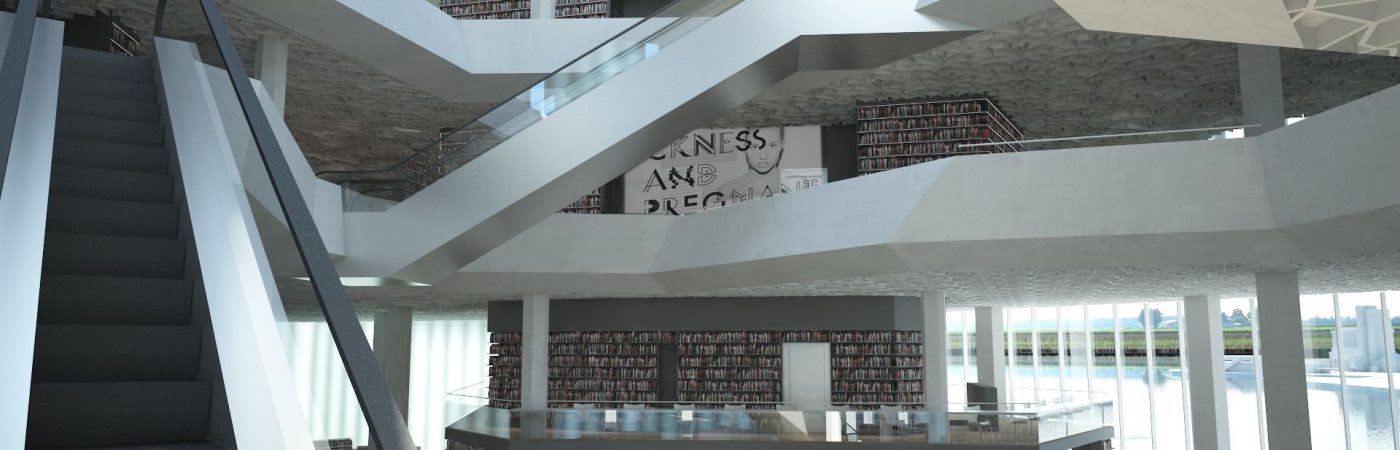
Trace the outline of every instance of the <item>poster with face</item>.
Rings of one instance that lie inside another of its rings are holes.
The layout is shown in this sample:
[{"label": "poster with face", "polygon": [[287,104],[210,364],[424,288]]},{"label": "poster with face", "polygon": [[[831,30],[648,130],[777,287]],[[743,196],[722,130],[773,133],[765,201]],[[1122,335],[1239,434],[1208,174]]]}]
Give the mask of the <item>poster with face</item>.
[{"label": "poster with face", "polygon": [[820,127],[779,127],[736,129],[698,129],[679,139],[624,176],[626,213],[676,215],[694,213],[781,194],[785,191],[784,182],[792,183],[795,177],[808,180],[805,185],[811,185],[814,174],[821,173]]}]

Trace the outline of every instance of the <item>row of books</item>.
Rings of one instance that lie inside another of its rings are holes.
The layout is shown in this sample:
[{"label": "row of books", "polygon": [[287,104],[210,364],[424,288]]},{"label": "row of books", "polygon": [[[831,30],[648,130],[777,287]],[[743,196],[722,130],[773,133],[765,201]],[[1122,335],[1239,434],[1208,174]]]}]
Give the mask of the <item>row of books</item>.
[{"label": "row of books", "polygon": [[983,99],[975,99],[973,100],[963,100],[905,103],[901,104],[860,106],[857,109],[857,119],[864,120],[891,118],[898,118],[944,114],[981,112],[989,110],[987,100]]},{"label": "row of books", "polygon": [[549,349],[550,354],[573,355],[656,355],[658,348],[656,344],[550,344]]},{"label": "row of books", "polygon": [[831,343],[841,344],[884,343],[922,343],[922,332],[916,331],[868,331],[864,332],[844,332],[832,333],[830,340]]},{"label": "row of books", "polygon": [[664,342],[660,339],[663,333],[654,331],[622,331],[618,332],[565,332],[551,333],[549,340],[551,344],[586,344],[597,343],[614,344],[637,343],[653,343]]},{"label": "row of books", "polygon": [[[552,401],[569,402],[653,402],[658,400],[657,392],[633,391],[550,391],[547,398]],[[574,405],[566,404],[561,407],[571,407]]]},{"label": "row of books", "polygon": [[579,16],[590,16],[605,17],[610,11],[610,6],[606,3],[597,3],[579,6],[561,6],[556,8],[555,16],[558,18],[571,18]]},{"label": "row of books", "polygon": [[559,367],[641,367],[651,368],[657,366],[657,358],[652,356],[551,356],[549,360],[550,366]]},{"label": "row of books", "polygon": [[902,131],[889,131],[861,134],[858,141],[859,145],[899,144],[908,143],[922,143],[936,141],[944,141],[978,139],[991,139],[992,135],[991,128],[984,126],[944,128]]},{"label": "row of books", "polygon": [[741,344],[745,343],[764,344],[774,344],[783,342],[783,332],[743,331],[725,331],[721,332],[676,332],[676,342],[683,344],[697,343],[702,344]]},{"label": "row of books", "polygon": [[864,133],[886,131],[892,131],[980,125],[987,125],[991,123],[991,116],[984,112],[964,114],[941,115],[916,118],[896,119],[885,119],[865,121],[860,121],[859,132]]},{"label": "row of books", "polygon": [[832,389],[833,393],[855,393],[859,394],[880,393],[923,393],[923,382],[918,380],[882,382],[876,381],[845,381],[833,380],[832,385]]},{"label": "row of books", "polygon": [[570,6],[574,5],[595,4],[608,4],[610,0],[556,0],[556,6]]},{"label": "row of books", "polygon": [[[694,344],[779,344],[787,342],[804,343],[816,342],[847,343],[922,343],[921,332],[917,331],[739,331],[693,332],[622,331],[586,332],[571,331],[550,333],[549,340],[551,344],[645,344],[667,343]],[[523,335],[519,332],[495,332],[490,334],[490,342],[497,344],[521,344]]]},{"label": "row of books", "polygon": [[499,11],[493,11],[493,13],[462,13],[462,11],[455,11],[455,7],[446,7],[441,10],[459,20],[504,20],[504,18],[529,18],[529,9],[523,10]]},{"label": "row of books", "polygon": [[920,403],[924,402],[924,395],[921,393],[832,393],[832,402],[836,404],[851,403],[869,403],[873,404],[884,403]]},{"label": "row of books", "polygon": [[658,388],[655,380],[634,380],[626,381],[614,380],[568,379],[559,380],[551,379],[548,383],[548,390],[591,390],[622,391],[654,391]]},{"label": "row of books", "polygon": [[718,368],[709,368],[705,369],[697,368],[688,368],[679,371],[679,378],[684,379],[764,379],[777,380],[782,378],[782,373],[780,369],[764,368],[732,368],[728,369]]},{"label": "row of books", "polygon": [[757,393],[704,392],[691,392],[683,391],[678,393],[678,397],[681,402],[709,402],[742,403],[756,402],[761,403],[772,403],[781,402],[781,394],[777,392]]},{"label": "row of books", "polygon": [[[592,367],[549,367],[549,374],[550,378],[575,378],[598,379],[658,379],[658,370],[654,368],[614,368]],[[514,376],[520,376],[518,371]]]},{"label": "row of books", "polygon": [[782,346],[778,344],[681,344],[678,348],[679,355],[727,355],[740,356],[747,355],[778,356],[782,355]]},{"label": "row of books", "polygon": [[923,368],[896,369],[860,368],[852,369],[837,368],[832,370],[832,376],[833,380],[900,380],[923,379]]},{"label": "row of books", "polygon": [[440,9],[452,16],[462,15],[492,13],[514,11],[528,11],[530,7],[530,0],[512,0],[508,1],[488,2],[444,6]]},{"label": "row of books", "polygon": [[897,369],[922,367],[923,363],[923,358],[918,356],[835,356],[832,359],[832,367],[839,368],[890,368]]},{"label": "row of books", "polygon": [[472,5],[483,4],[509,3],[512,4],[523,4],[522,7],[529,8],[529,0],[442,0],[440,6]]},{"label": "row of books", "polygon": [[749,392],[770,391],[781,392],[782,388],[780,381],[764,380],[720,381],[698,380],[681,380],[677,388],[682,391],[715,392]]},{"label": "row of books", "polygon": [[948,156],[952,155],[986,153],[990,147],[960,147],[961,144],[986,141],[981,139],[964,142],[937,142],[864,146],[858,148],[858,158],[871,158],[917,156]]},{"label": "row of books", "polygon": [[742,368],[761,367],[781,368],[781,358],[769,356],[685,356],[679,358],[679,366],[687,368],[727,368],[738,367]]},{"label": "row of books", "polygon": [[512,377],[492,377],[489,381],[488,388],[493,389],[519,389],[521,381],[518,377],[510,378]]},{"label": "row of books", "polygon": [[954,155],[937,155],[933,156],[922,156],[898,157],[863,159],[859,160],[857,170],[863,172],[874,172],[895,169],[914,165],[932,161]]},{"label": "row of books", "polygon": [[831,347],[832,354],[840,356],[881,355],[922,355],[923,349],[922,344],[836,344]]}]

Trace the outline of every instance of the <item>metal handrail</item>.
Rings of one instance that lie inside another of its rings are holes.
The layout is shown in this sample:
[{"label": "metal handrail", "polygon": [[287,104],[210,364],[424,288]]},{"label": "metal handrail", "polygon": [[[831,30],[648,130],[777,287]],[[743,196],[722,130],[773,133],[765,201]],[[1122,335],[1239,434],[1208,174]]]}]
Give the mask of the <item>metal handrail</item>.
[{"label": "metal handrail", "polygon": [[16,7],[15,15],[0,72],[0,188],[2,190],[16,129],[22,93],[27,71],[39,6],[38,0],[20,0]]},{"label": "metal handrail", "polygon": [[967,148],[998,145],[1054,142],[1125,137],[1155,135],[1208,131],[1217,131],[1250,128],[1262,126],[1257,124],[1250,125],[1228,126],[1184,129],[1138,132],[1097,135],[1082,136],[1059,138],[1051,138],[988,143],[960,144],[958,148]]},{"label": "metal handrail", "polygon": [[[215,0],[198,0],[245,118],[299,254],[368,426],[372,443],[377,449],[411,450],[415,449],[405,421],[389,391],[386,380],[332,263],[324,242],[315,224],[260,100],[256,94]],[[160,0],[155,17],[163,18],[166,1]],[[154,28],[159,31],[162,23],[158,20]]]}]

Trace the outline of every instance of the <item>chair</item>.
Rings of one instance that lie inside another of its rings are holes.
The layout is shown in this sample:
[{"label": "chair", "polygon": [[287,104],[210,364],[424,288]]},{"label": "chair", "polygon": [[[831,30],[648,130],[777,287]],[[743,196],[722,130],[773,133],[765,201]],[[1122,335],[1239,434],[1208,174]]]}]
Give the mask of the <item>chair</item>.
[{"label": "chair", "polygon": [[575,412],[582,426],[580,431],[587,432],[600,432],[604,430],[603,415],[601,411],[596,411],[598,407],[596,403],[574,403],[571,409],[580,410]]},{"label": "chair", "polygon": [[738,430],[753,431],[754,427],[754,422],[747,412],[747,405],[743,404],[725,404],[723,408],[725,412],[721,421],[722,427]]},{"label": "chair", "polygon": [[619,429],[624,432],[655,431],[656,427],[655,421],[651,420],[654,416],[636,411],[649,409],[646,404],[636,404],[624,403],[618,418],[619,424]]}]

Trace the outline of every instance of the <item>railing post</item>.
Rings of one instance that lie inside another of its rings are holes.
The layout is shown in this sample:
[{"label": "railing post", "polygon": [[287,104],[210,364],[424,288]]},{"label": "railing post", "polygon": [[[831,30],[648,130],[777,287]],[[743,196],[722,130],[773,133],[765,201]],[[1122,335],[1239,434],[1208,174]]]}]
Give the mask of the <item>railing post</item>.
[{"label": "railing post", "polygon": [[367,423],[373,447],[382,450],[415,450],[405,422],[388,388],[387,382],[331,261],[327,250],[297,184],[263,107],[254,90],[245,68],[214,0],[199,0],[206,20],[237,97],[295,243]]}]

